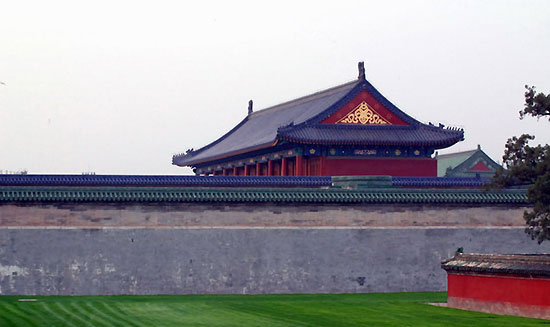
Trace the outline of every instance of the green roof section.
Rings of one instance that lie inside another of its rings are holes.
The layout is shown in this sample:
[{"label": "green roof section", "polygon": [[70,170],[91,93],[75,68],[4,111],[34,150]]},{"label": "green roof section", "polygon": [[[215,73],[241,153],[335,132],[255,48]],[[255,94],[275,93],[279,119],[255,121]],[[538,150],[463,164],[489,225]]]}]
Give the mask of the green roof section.
[{"label": "green roof section", "polygon": [[[437,175],[439,177],[473,177],[477,175],[481,177],[491,179],[500,165],[491,158],[482,150],[480,145],[478,145],[477,149],[467,151],[445,154],[436,156],[438,170]],[[488,169],[484,171],[475,170],[474,166],[479,163]]]},{"label": "green roof section", "polygon": [[517,204],[524,205],[528,204],[526,190],[497,190],[485,191],[478,189],[412,189],[390,188],[355,189],[323,188],[314,189],[278,188],[209,188],[163,187],[77,187],[55,186],[0,186],[0,203],[13,202],[139,202],[145,203],[178,202],[276,202],[291,203],[422,203],[431,204],[436,203],[467,204]]},{"label": "green roof section", "polygon": [[441,155],[436,155],[438,171],[437,176],[441,177],[445,176],[448,168],[452,169],[459,165],[466,160],[472,156],[477,150],[473,150],[467,151],[460,152]]}]

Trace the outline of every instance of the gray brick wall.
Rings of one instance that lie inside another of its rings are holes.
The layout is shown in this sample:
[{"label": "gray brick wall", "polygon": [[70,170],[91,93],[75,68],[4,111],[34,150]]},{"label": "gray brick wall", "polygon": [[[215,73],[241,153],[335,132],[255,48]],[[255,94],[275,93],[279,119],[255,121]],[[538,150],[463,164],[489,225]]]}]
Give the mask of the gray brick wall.
[{"label": "gray brick wall", "polygon": [[48,295],[121,294],[270,293],[369,292],[440,291],[446,289],[446,274],[439,266],[441,260],[450,257],[460,245],[468,252],[518,253],[533,252],[550,252],[550,244],[537,245],[524,234],[521,227],[367,227],[357,228],[313,227],[254,228],[244,227],[212,228],[140,228],[122,227],[99,229],[87,229],[76,227],[0,227],[0,294]]}]

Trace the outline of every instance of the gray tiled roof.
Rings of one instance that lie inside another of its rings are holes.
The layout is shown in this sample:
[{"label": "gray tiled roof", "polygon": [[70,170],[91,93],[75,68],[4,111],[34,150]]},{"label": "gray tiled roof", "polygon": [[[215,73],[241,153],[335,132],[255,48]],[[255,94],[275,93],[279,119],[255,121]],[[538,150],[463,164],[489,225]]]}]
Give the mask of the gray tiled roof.
[{"label": "gray tiled roof", "polygon": [[266,109],[255,112],[248,116],[238,125],[226,134],[216,141],[196,151],[190,156],[175,156],[174,164],[181,165],[185,165],[207,159],[211,159],[247,149],[251,149],[268,146],[276,142],[277,130],[281,127],[291,124],[299,124],[320,113],[328,108],[346,95],[360,81],[354,81],[336,87]]},{"label": "gray tiled roof", "polygon": [[[316,144],[346,144],[377,145],[428,146],[435,149],[447,147],[463,139],[465,133],[461,130],[439,127],[423,124],[405,113],[395,106],[382,95],[366,79],[360,79],[321,92],[250,114],[243,121],[222,137],[214,142],[194,152],[173,156],[173,164],[181,166],[198,164],[267,147],[274,146],[276,141],[283,140],[299,143]],[[362,91],[366,91],[396,116],[408,124],[407,126],[389,125],[326,125],[321,122]]]},{"label": "gray tiled roof", "polygon": [[393,125],[389,126],[381,125],[314,125],[284,129],[280,131],[281,137],[290,141],[301,143],[340,144],[363,144],[368,143],[372,145],[432,146],[437,147],[447,147],[449,143],[455,143],[461,139],[462,135],[453,130],[446,129],[434,126],[421,124],[416,126],[405,126]]},{"label": "gray tiled roof", "polygon": [[538,276],[550,276],[550,254],[515,254],[511,255],[495,254],[458,254],[452,258],[443,261],[441,267],[449,273],[475,273],[498,274],[512,274]]}]

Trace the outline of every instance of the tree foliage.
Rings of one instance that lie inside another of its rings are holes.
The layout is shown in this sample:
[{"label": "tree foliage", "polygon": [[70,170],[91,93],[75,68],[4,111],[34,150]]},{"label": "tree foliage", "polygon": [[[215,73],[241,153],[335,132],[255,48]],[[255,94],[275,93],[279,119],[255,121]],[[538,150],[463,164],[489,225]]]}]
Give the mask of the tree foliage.
[{"label": "tree foliage", "polygon": [[[514,185],[528,185],[528,199],[533,204],[533,208],[524,212],[524,216],[527,226],[525,230],[531,237],[541,243],[545,240],[550,240],[550,145],[529,146],[529,141],[535,140],[535,136],[524,134],[519,137],[512,137],[507,141],[503,158],[504,165],[507,169],[498,170],[491,185],[499,187],[506,187]],[[525,108],[519,112],[521,120],[527,116],[550,119],[550,94],[537,93],[534,87],[525,86]]]},{"label": "tree foliage", "polygon": [[534,85],[530,87],[526,85],[525,87],[527,90],[525,93],[525,105],[524,109],[520,111],[520,119],[522,119],[528,115],[539,118],[542,117],[548,117],[550,122],[550,95],[545,95],[542,93],[536,93]]}]

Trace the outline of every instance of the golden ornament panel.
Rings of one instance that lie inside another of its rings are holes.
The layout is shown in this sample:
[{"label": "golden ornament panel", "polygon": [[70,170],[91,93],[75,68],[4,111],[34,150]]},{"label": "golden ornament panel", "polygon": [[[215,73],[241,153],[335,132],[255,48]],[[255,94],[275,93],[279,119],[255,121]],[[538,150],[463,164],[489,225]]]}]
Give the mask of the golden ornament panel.
[{"label": "golden ornament panel", "polygon": [[373,125],[387,125],[392,124],[385,119],[379,114],[370,106],[364,101],[363,101],[347,115],[335,123],[338,124],[350,124]]}]

